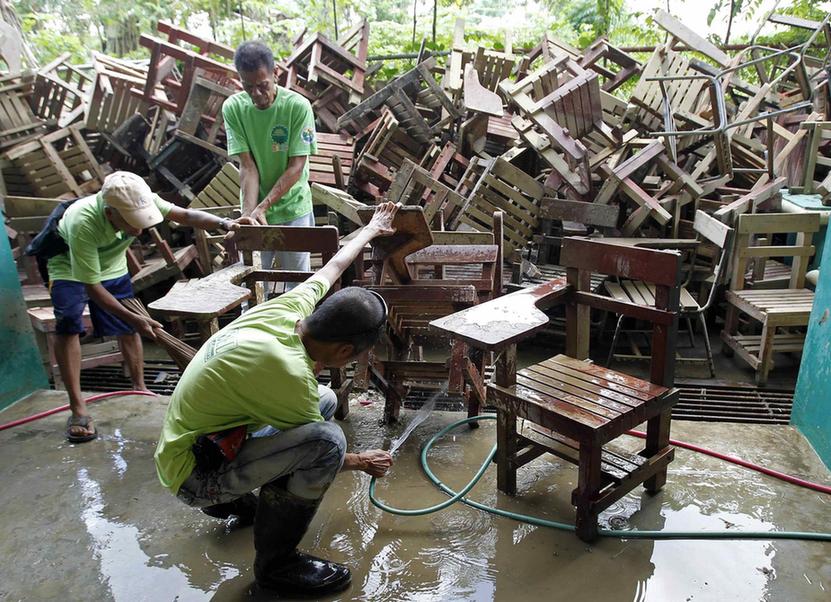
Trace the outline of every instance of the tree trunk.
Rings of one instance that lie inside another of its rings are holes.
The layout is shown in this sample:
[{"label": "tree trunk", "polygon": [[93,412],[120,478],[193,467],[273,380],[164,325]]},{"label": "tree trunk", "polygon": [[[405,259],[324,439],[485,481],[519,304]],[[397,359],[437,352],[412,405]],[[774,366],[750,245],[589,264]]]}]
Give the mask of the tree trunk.
[{"label": "tree trunk", "polygon": [[735,15],[734,16],[735,6],[735,0],[731,0],[730,5],[728,23],[726,34],[724,42],[725,45],[729,44],[733,20]]},{"label": "tree trunk", "polygon": [[[0,0],[0,19],[16,31],[19,36],[20,46],[19,50],[21,59],[25,60],[30,68],[37,69],[39,65],[37,60],[27,42],[22,30],[21,22],[13,6],[6,0]],[[9,60],[14,61],[17,57],[5,60],[9,65]]]}]

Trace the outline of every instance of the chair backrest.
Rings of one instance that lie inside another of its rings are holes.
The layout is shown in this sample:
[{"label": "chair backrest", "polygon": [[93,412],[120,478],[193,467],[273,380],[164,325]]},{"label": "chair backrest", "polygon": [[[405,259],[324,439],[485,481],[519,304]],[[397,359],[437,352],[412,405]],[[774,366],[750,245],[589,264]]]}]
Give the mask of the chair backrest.
[{"label": "chair backrest", "polygon": [[[308,252],[314,256],[319,255],[324,266],[337,252],[339,247],[337,227],[332,226],[310,227],[267,226],[242,226],[233,239],[236,247],[241,252],[244,264],[255,268],[246,278],[246,283],[250,286],[266,281],[271,282],[301,282],[313,275],[314,271],[306,272],[263,268],[260,256],[261,251]],[[262,294],[260,286],[254,286],[256,303],[262,302]],[[337,286],[333,285],[332,290],[337,290]]]},{"label": "chair backrest", "polygon": [[600,94],[599,76],[595,72],[585,71],[566,82],[538,103],[546,113],[563,128],[567,129],[572,138],[578,139],[583,137],[594,129],[595,124],[602,121],[603,117]]},{"label": "chair backrest", "polygon": [[355,150],[354,139],[350,136],[338,134],[317,133],[316,138],[318,153],[309,157],[309,184],[316,183],[334,187],[345,191],[351,173]]},{"label": "chair backrest", "polygon": [[471,285],[475,287],[480,301],[486,301],[500,295],[502,290],[502,273],[503,250],[502,245],[503,211],[494,211],[493,216],[493,232],[439,231],[433,231],[433,245],[407,256],[406,261],[416,284],[425,270],[435,280],[444,280],[453,285]]},{"label": "chair backrest", "polygon": [[[681,256],[677,251],[666,251],[616,245],[582,237],[568,237],[563,239],[560,255],[560,263],[567,268],[567,279],[570,291],[566,307],[566,347],[568,355],[580,359],[588,358],[590,333],[589,310],[594,308],[613,312],[648,322],[653,323],[651,353],[650,382],[671,387],[674,377],[674,362],[679,300]],[[650,307],[616,300],[592,293],[590,287],[592,271],[624,279],[639,280],[655,286],[655,307]]]},{"label": "chair backrest", "polygon": [[[779,213],[739,215],[736,230],[736,239],[731,272],[731,290],[741,290],[745,287],[744,276],[749,260],[758,258],[785,257],[793,257],[789,288],[794,289],[804,288],[805,276],[810,258],[815,254],[815,248],[812,244],[812,237],[820,228],[820,218],[818,213],[791,214]],[[784,234],[795,235],[793,243],[787,242],[782,245],[773,245],[773,234]],[[754,246],[754,240],[761,235],[767,240],[764,246]]]},{"label": "chair backrest", "polygon": [[[713,268],[713,281],[709,291],[707,300],[703,307],[708,308],[724,278],[726,261],[728,261],[733,241],[734,230],[725,224],[701,210],[696,210],[693,228],[698,238],[713,245],[718,249]],[[697,252],[692,256],[691,273],[695,269]]]}]

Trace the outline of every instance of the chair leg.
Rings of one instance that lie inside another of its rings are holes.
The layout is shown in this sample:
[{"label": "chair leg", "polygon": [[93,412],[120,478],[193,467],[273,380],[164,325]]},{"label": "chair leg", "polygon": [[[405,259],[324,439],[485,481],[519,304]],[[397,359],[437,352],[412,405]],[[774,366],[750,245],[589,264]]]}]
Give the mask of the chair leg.
[{"label": "chair leg", "polygon": [[594,509],[593,502],[601,484],[601,457],[602,447],[599,443],[591,444],[581,441],[578,471],[578,485],[574,495],[573,500],[577,508],[576,519],[576,529],[577,535],[582,541],[591,542],[598,538],[598,511]]},{"label": "chair leg", "polygon": [[[728,304],[726,309],[725,322],[723,331],[732,336],[736,336],[738,329],[738,324],[739,312],[737,308]],[[727,345],[722,345],[722,352],[725,357],[732,357],[734,353],[732,348]]]},{"label": "chair leg", "polygon": [[[659,452],[669,445],[670,435],[671,410],[667,410],[662,413],[647,420],[647,432],[646,443],[643,454],[648,458]],[[666,482],[667,468],[665,467],[644,482],[644,487],[648,492],[653,494],[658,492]]]},{"label": "chair leg", "polygon": [[692,323],[689,316],[683,316],[687,326],[688,338],[690,343],[690,347],[694,349],[695,347],[695,343],[693,327]]},{"label": "chair leg", "polygon": [[759,352],[759,357],[760,363],[756,371],[756,376],[755,380],[757,385],[762,386],[766,385],[770,368],[772,363],[773,347],[776,326],[770,325],[766,319],[763,324]]},{"label": "chair leg", "polygon": [[715,371],[713,355],[705,318],[703,312],[699,312],[698,316],[702,329],[704,338],[705,350],[711,377],[715,377]]},{"label": "chair leg", "polygon": [[618,319],[612,341],[606,365],[607,367],[610,366],[614,357],[614,352],[615,348],[620,332],[624,316],[622,314]]},{"label": "chair leg", "polygon": [[516,464],[515,459],[517,450],[516,417],[514,413],[503,410],[499,410],[497,414],[497,485],[499,490],[510,495],[516,495]]}]

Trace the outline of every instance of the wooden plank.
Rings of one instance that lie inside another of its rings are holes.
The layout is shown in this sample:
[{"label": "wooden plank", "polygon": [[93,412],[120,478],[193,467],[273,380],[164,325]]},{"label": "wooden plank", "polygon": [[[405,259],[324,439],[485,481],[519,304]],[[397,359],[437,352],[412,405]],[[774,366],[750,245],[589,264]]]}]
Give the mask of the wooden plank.
[{"label": "wooden plank", "polygon": [[540,203],[538,218],[543,219],[555,219],[576,222],[584,224],[612,228],[616,227],[619,218],[620,210],[619,206],[591,203],[550,198],[543,198]]}]

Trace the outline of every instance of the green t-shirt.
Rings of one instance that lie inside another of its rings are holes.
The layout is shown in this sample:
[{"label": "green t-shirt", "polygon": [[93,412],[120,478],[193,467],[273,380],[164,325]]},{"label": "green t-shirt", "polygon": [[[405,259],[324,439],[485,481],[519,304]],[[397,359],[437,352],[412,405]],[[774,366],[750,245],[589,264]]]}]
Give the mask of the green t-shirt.
[{"label": "green t-shirt", "polygon": [[291,291],[252,309],[211,337],[200,349],[182,375],[168,406],[155,456],[157,471],[162,484],[176,494],[196,465],[191,447],[199,436],[243,425],[270,425],[283,430],[309,423],[323,420],[319,410],[319,397],[313,362],[295,331],[296,322],[310,315],[331,286],[322,278],[314,276]]},{"label": "green t-shirt", "polygon": [[[58,224],[58,232],[69,247],[69,251],[51,258],[47,264],[50,281],[65,280],[94,284],[120,277],[127,274],[126,250],[135,238],[120,231],[116,231],[106,216],[104,210],[105,204],[99,193],[78,200],[68,207]],[[155,202],[163,216],[167,216],[174,205],[155,196]]]},{"label": "green t-shirt", "polygon": [[[251,152],[259,174],[259,191],[258,202],[262,201],[286,170],[289,157],[317,154],[314,115],[309,101],[296,92],[278,87],[274,103],[267,109],[261,110],[256,107],[247,93],[241,92],[226,98],[222,109],[227,138],[228,154],[232,156],[245,152]],[[266,212],[266,219],[269,224],[285,223],[312,212],[311,192],[308,185],[309,165],[307,161],[301,176],[288,192]]]}]

